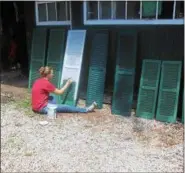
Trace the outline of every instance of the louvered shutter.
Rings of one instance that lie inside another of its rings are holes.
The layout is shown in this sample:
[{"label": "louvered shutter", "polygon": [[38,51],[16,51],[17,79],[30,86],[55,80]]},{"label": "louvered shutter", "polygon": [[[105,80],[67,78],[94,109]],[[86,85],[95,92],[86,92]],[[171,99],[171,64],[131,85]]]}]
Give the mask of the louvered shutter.
[{"label": "louvered shutter", "polygon": [[163,121],[172,123],[176,122],[177,110],[178,109],[179,93],[180,86],[181,74],[182,62],[178,61],[163,61],[162,64],[161,75],[159,93],[158,102],[156,119],[160,121]]},{"label": "louvered shutter", "polygon": [[159,84],[160,76],[161,65],[161,61],[159,60],[143,60],[142,71],[141,77],[140,80],[140,85],[137,104],[136,116],[148,119],[152,119],[154,118],[156,109]]},{"label": "louvered shutter", "polygon": [[64,85],[68,78],[72,78],[73,82],[74,81],[72,85],[65,91],[67,92],[62,95],[62,103],[65,104],[72,105],[76,105],[77,98],[78,94],[78,90],[79,86],[80,76],[82,61],[84,50],[85,45],[86,31],[84,30],[71,30],[69,31],[68,32],[67,41],[64,59],[63,70],[62,69],[61,85]]},{"label": "louvered shutter", "polygon": [[102,108],[103,104],[104,90],[105,77],[106,71],[106,67],[108,51],[108,32],[106,31],[100,31],[96,33],[92,41],[91,53],[89,69],[88,84],[87,88],[86,105],[89,106],[94,101],[96,101],[98,105],[98,108]]},{"label": "louvered shutter", "polygon": [[135,74],[135,70],[136,54],[137,36],[135,32],[134,31],[129,33],[128,32],[119,34],[118,43],[117,56],[116,65],[116,69],[114,87],[113,97],[112,104],[112,113],[115,114],[127,116],[130,115],[132,106],[133,96],[134,80]]},{"label": "louvered shutter", "polygon": [[[50,29],[49,40],[48,50],[47,57],[47,65],[50,66],[54,69],[54,76],[52,80],[52,82],[58,89],[60,86],[61,79],[61,75],[62,69],[64,56],[65,44],[65,30],[61,29]],[[57,96],[53,94],[50,94],[54,96],[57,102],[57,103],[61,103],[61,96]]]},{"label": "louvered shutter", "polygon": [[29,80],[29,88],[31,88],[35,80],[40,77],[39,71],[38,71],[40,67],[45,65],[45,59],[46,45],[47,29],[43,28],[35,28],[33,32],[32,43],[31,56],[30,63]]}]

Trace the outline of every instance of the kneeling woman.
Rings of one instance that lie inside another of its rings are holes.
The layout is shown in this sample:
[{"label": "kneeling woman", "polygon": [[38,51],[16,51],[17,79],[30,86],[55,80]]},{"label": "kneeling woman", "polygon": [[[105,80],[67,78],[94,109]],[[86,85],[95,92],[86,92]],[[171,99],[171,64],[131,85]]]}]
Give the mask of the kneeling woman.
[{"label": "kneeling woman", "polygon": [[[47,114],[48,109],[47,105],[49,104],[47,103],[52,103],[56,104],[56,103],[53,97],[48,95],[51,93],[53,93],[57,95],[62,95],[72,82],[72,80],[70,79],[68,80],[63,88],[59,89],[58,89],[50,82],[53,77],[53,70],[51,67],[45,66],[47,67],[41,67],[39,70],[41,77],[34,82],[32,89],[32,110],[35,112],[43,114]],[[84,113],[91,112],[95,109],[96,105],[95,101],[92,105],[87,108],[83,108],[72,106],[60,104],[57,104],[57,107],[56,112],[61,113]]]}]

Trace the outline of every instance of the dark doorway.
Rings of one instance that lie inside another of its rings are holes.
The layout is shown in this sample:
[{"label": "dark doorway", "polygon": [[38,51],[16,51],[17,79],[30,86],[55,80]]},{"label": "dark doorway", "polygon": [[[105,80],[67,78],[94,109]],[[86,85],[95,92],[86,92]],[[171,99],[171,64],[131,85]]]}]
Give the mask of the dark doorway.
[{"label": "dark doorway", "polygon": [[4,70],[8,70],[11,64],[10,61],[9,56],[11,41],[14,40],[16,44],[15,59],[16,63],[19,63],[21,67],[21,70],[24,75],[28,75],[28,58],[26,36],[26,31],[24,10],[24,2],[18,1],[7,1],[5,2],[1,2],[1,8],[2,28],[2,35],[3,39],[2,44],[2,59],[3,64],[2,66]]}]

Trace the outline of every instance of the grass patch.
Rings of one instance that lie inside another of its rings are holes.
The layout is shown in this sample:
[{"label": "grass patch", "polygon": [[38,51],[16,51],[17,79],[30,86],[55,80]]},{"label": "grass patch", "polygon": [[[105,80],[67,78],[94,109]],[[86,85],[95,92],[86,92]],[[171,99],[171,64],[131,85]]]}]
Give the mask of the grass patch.
[{"label": "grass patch", "polygon": [[15,102],[17,110],[18,109],[22,109],[20,110],[24,111],[25,114],[30,117],[34,117],[35,115],[32,111],[31,107],[32,107],[30,98],[28,97],[25,98]]},{"label": "grass patch", "polygon": [[17,102],[17,106],[19,106],[19,108],[30,109],[31,107],[31,102],[30,98],[25,98]]},{"label": "grass patch", "polygon": [[[46,118],[41,115],[33,112],[32,109],[31,100],[29,96],[25,97],[24,99],[20,99],[16,101],[14,101],[14,106],[15,104],[16,109],[21,111],[24,112],[25,115],[31,118],[36,117],[38,117],[39,120],[44,118]],[[21,124],[17,124],[14,126],[21,126]]]}]

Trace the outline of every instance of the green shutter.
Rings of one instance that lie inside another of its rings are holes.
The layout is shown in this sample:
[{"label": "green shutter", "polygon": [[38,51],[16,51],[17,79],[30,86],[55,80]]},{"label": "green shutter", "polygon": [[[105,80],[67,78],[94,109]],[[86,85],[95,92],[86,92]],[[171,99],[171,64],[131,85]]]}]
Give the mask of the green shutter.
[{"label": "green shutter", "polygon": [[178,61],[163,61],[162,66],[160,84],[159,95],[158,100],[158,104],[156,118],[157,120],[162,121],[173,123],[176,122],[177,110],[178,106],[179,94],[180,84],[181,74],[182,62]]},{"label": "green shutter", "polygon": [[[60,88],[61,76],[62,69],[64,56],[65,46],[65,31],[62,29],[50,29],[49,40],[48,50],[47,57],[47,65],[53,67],[54,71],[54,76],[52,80],[52,83],[58,88]],[[52,94],[55,98],[58,104],[59,103],[61,102],[61,96],[57,96],[53,94]]]},{"label": "green shutter", "polygon": [[[142,16],[145,17],[154,17],[156,15],[156,11],[157,3],[156,1],[142,1]],[[161,15],[162,9],[162,2],[160,1],[158,1],[158,15]]]},{"label": "green shutter", "polygon": [[79,98],[82,99],[86,100],[87,89],[88,79],[88,75],[87,75],[89,71],[89,63],[91,52],[89,51],[91,47],[93,32],[88,30],[86,35],[87,39],[86,37],[86,43],[84,51],[84,56],[82,65],[81,74],[80,80],[79,93]]},{"label": "green shutter", "polygon": [[126,115],[130,115],[132,107],[133,95],[134,76],[134,71],[127,72],[124,70],[116,70],[115,83],[113,96],[112,109],[112,113],[114,114],[128,116]]},{"label": "green shutter", "polygon": [[32,43],[31,58],[30,63],[29,80],[29,88],[31,88],[33,83],[36,79],[40,77],[39,72],[40,71],[38,71],[40,67],[45,65],[45,60],[46,44],[47,30],[44,28],[35,28],[33,32]]},{"label": "green shutter", "polygon": [[136,116],[148,119],[153,119],[155,115],[157,100],[158,91],[159,83],[160,76],[161,62],[160,60],[144,60],[143,63],[142,68],[142,72],[140,81],[140,85],[138,98],[137,105]]},{"label": "green shutter", "polygon": [[106,71],[106,67],[108,51],[108,32],[106,31],[102,31],[95,33],[92,43],[91,53],[90,62],[89,72],[88,81],[87,91],[86,104],[88,107],[94,101],[96,101],[99,109],[102,108],[103,104],[104,89],[105,77]]},{"label": "green shutter", "polygon": [[87,100],[86,104],[89,106],[94,101],[96,101],[98,105],[98,108],[101,109],[103,104],[104,92],[105,73],[105,68],[99,68],[101,67],[96,68],[94,67],[90,67],[89,72],[88,88],[87,91]]},{"label": "green shutter", "polygon": [[116,64],[116,69],[114,87],[113,97],[112,104],[112,113],[115,114],[127,116],[130,115],[132,107],[133,97],[134,80],[135,74],[136,53],[137,37],[137,36],[136,32],[132,32],[128,33],[121,33],[119,34],[118,43],[117,57]]}]

